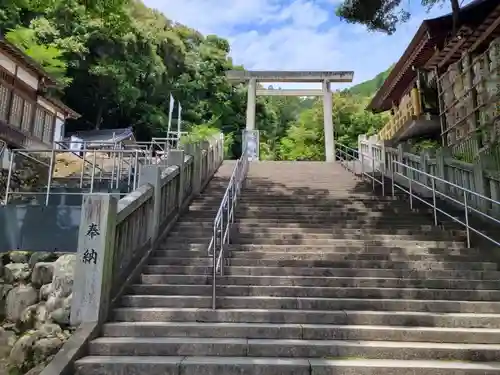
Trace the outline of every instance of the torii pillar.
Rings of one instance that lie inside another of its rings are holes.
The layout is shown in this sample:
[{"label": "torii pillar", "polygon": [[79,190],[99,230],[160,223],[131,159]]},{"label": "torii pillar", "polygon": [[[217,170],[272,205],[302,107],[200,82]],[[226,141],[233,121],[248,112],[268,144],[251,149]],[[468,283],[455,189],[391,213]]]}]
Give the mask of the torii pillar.
[{"label": "torii pillar", "polygon": [[[347,83],[352,82],[354,74],[352,71],[330,71],[326,72],[318,71],[305,72],[299,71],[252,71],[235,70],[227,72],[227,76],[230,81],[237,82],[248,82],[246,121],[246,130],[253,131],[256,126],[256,95],[265,95],[312,96],[322,96],[324,107],[324,124],[325,154],[327,163],[335,161],[335,150],[334,131],[332,113],[332,94],[330,88],[330,82],[340,82]],[[314,82],[322,84],[322,90],[275,90],[257,89],[257,84],[259,81],[264,82],[306,82],[310,83]]]}]

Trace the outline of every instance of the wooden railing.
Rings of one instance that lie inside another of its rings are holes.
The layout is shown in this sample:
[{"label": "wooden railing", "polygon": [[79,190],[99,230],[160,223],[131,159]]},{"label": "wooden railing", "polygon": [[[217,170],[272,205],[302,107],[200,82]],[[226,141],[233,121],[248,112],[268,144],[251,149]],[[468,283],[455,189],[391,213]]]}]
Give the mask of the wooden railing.
[{"label": "wooden railing", "polygon": [[413,118],[420,116],[422,113],[422,108],[419,89],[413,88],[410,92],[403,97],[399,106],[394,109],[395,113],[391,117],[387,124],[381,129],[378,135],[381,140],[391,140],[397,132]]},{"label": "wooden railing", "polygon": [[[441,179],[448,181],[461,187],[475,192],[494,201],[500,201],[500,177],[496,171],[488,170],[482,162],[472,164],[460,161],[451,157],[451,152],[447,149],[442,149],[432,153],[423,151],[419,156],[405,151],[404,146],[400,144],[397,148],[386,147],[375,137],[359,136],[358,150],[364,155],[375,159],[375,168],[390,173],[394,160]],[[486,199],[479,200],[471,195],[469,205],[474,208],[495,217],[500,218],[500,211],[498,205],[493,205]],[[440,192],[460,201],[464,200],[462,191],[456,191],[451,185],[435,186]],[[422,184],[429,186],[430,181],[426,181],[425,175],[419,173],[415,173],[410,170],[400,171],[405,174],[413,173],[412,178]]]},{"label": "wooden railing", "polygon": [[71,315],[72,326],[87,322],[99,322],[105,319],[106,313],[113,300],[119,297],[125,287],[137,274],[152,249],[176,221],[179,215],[211,178],[223,161],[223,137],[222,135],[201,144],[188,144],[184,150],[174,150],[170,151],[163,165],[149,165],[141,167],[139,188],[118,201],[109,194],[85,195],[83,203],[79,236]]}]

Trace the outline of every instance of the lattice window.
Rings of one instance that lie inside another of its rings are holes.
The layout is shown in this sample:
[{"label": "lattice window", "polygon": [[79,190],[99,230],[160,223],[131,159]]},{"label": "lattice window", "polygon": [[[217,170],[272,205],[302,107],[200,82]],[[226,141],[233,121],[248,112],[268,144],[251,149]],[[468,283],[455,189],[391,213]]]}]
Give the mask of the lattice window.
[{"label": "lattice window", "polygon": [[10,94],[10,90],[4,85],[0,83],[0,119],[3,120],[7,120],[8,113],[8,109]]},{"label": "lattice window", "polygon": [[44,127],[45,112],[42,108],[38,107],[36,110],[34,125],[33,130],[33,134],[36,138],[41,139],[42,139]]},{"label": "lattice window", "polygon": [[24,101],[23,111],[22,118],[21,129],[27,132],[31,131],[30,130],[31,123],[32,117],[33,104],[32,103],[28,101]]},{"label": "lattice window", "polygon": [[51,114],[47,112],[45,112],[44,122],[43,141],[46,143],[52,143],[52,138],[54,119],[54,115]]},{"label": "lattice window", "polygon": [[11,109],[10,114],[10,116],[9,123],[16,127],[20,127],[22,118],[22,114],[23,110],[24,100],[22,97],[15,93],[13,93],[13,97]]}]

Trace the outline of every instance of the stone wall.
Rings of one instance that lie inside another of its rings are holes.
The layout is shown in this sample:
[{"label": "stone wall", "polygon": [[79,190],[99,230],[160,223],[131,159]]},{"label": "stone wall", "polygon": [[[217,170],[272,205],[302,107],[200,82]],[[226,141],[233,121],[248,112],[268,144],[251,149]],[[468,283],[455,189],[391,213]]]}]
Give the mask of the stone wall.
[{"label": "stone wall", "polygon": [[9,374],[37,374],[60,348],[72,333],[72,329],[69,325],[74,269],[76,254],[69,254],[38,252],[14,251],[2,254],[0,268],[2,280],[0,291],[0,312],[3,323],[0,329],[0,353],[3,357],[4,366]]}]

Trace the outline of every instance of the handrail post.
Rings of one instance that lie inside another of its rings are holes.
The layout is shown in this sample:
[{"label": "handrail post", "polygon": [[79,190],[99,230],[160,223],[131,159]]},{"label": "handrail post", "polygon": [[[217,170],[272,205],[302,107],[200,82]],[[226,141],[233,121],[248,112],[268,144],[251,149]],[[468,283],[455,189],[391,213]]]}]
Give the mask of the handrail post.
[{"label": "handrail post", "polygon": [[435,179],[433,178],[431,178],[433,201],[433,209],[434,221],[436,227],[438,224],[437,215],[436,198]]},{"label": "handrail post", "polygon": [[464,201],[465,221],[466,229],[467,243],[467,247],[470,248],[471,246],[470,230],[469,223],[468,207],[467,194],[465,190],[463,190]]}]

